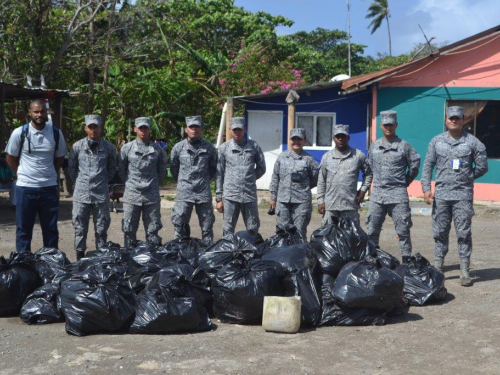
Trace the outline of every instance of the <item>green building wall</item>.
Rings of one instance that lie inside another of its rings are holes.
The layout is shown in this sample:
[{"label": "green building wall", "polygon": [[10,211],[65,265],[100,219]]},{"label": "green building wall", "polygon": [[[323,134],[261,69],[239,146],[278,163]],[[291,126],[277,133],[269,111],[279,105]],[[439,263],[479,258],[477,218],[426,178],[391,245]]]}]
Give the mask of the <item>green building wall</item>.
[{"label": "green building wall", "polygon": [[[421,171],[430,139],[445,130],[444,119],[446,100],[500,100],[500,88],[442,87],[387,87],[378,89],[377,98],[377,138],[381,137],[382,133],[379,126],[380,120],[380,111],[393,109],[398,112],[398,124],[397,135],[411,144],[422,157]],[[500,184],[500,159],[488,159],[489,170],[486,175],[477,180],[477,182]],[[420,180],[421,172],[416,179]]]}]

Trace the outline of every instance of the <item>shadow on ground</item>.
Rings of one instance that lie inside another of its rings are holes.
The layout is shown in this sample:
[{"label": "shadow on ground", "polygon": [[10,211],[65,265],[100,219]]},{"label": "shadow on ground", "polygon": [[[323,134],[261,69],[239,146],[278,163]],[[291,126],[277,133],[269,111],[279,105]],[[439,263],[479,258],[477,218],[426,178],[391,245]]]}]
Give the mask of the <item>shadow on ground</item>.
[{"label": "shadow on ground", "polygon": [[[474,283],[483,282],[487,281],[500,280],[500,268],[490,268],[488,269],[479,269],[470,271],[470,275]],[[458,275],[450,276],[445,279],[447,280],[457,280],[461,277]],[[458,271],[460,268],[458,265],[456,268]]]},{"label": "shadow on ground", "polygon": [[411,312],[407,312],[402,315],[394,317],[392,317],[389,321],[388,319],[388,324],[392,325],[395,324],[405,323],[410,322],[423,320],[423,317],[419,314]]}]

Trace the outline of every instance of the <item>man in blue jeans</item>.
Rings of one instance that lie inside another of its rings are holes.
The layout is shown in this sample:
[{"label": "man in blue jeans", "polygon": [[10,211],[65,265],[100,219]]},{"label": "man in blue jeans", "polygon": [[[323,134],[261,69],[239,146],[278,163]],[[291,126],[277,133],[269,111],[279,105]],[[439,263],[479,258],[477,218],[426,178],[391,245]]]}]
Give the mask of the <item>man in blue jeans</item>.
[{"label": "man in blue jeans", "polygon": [[7,155],[7,161],[13,172],[17,174],[16,199],[16,248],[17,252],[31,251],[32,234],[37,212],[42,230],[44,247],[58,247],[58,232],[57,225],[59,206],[58,175],[67,151],[67,147],[63,136],[60,130],[47,123],[47,112],[44,100],[39,99],[33,101],[29,106],[30,123],[14,130],[10,138],[6,149]]}]

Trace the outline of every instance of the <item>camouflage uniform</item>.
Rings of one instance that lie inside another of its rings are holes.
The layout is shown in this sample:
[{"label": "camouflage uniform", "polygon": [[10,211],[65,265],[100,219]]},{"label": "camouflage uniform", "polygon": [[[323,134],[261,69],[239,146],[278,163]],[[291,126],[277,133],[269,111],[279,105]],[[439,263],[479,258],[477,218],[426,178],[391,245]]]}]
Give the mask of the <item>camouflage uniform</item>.
[{"label": "camouflage uniform", "polygon": [[232,139],[221,145],[218,151],[218,156],[216,180],[216,196],[217,202],[223,200],[224,208],[223,223],[223,233],[233,232],[237,222],[240,210],[247,230],[259,231],[260,223],[258,211],[256,188],[256,180],[265,174],[266,168],[264,156],[261,149],[255,141],[247,139],[239,144]]},{"label": "camouflage uniform", "polygon": [[367,232],[371,241],[378,247],[380,234],[386,214],[392,217],[395,227],[402,256],[406,257],[411,255],[412,247],[410,235],[410,229],[412,225],[407,187],[418,174],[420,163],[420,156],[410,144],[396,137],[393,141],[389,142],[384,138],[378,139],[371,145],[369,153],[368,164],[373,173],[373,189],[370,199],[370,205],[367,220]]},{"label": "camouflage uniform", "polygon": [[107,242],[107,233],[110,223],[108,182],[114,177],[117,170],[116,151],[114,146],[110,143],[101,139],[94,149],[89,146],[89,138],[79,140],[74,144],[71,150],[68,162],[68,166],[70,177],[75,183],[73,195],[73,206],[72,217],[75,234],[74,246],[76,251],[85,251],[90,215],[93,214],[96,248],[98,249]]},{"label": "camouflage uniform", "polygon": [[269,188],[270,194],[270,199],[276,201],[276,214],[277,226],[285,228],[290,224],[295,225],[299,231],[301,231],[306,238],[307,231],[307,227],[311,219],[312,205],[312,198],[311,189],[317,185],[318,175],[318,164],[311,155],[304,151],[298,154],[290,149],[281,153],[275,163],[271,183]]},{"label": "camouflage uniform", "polygon": [[124,210],[122,226],[125,238],[125,246],[131,246],[136,240],[136,233],[138,229],[141,211],[145,230],[147,242],[153,246],[160,245],[162,240],[158,233],[162,226],[161,219],[159,186],[166,176],[167,168],[167,159],[166,154],[159,144],[149,141],[145,143],[137,139],[124,145],[121,150],[119,157],[119,173],[122,180],[125,184],[123,203]]},{"label": "camouflage uniform", "polygon": [[210,181],[215,178],[217,166],[217,152],[214,146],[208,142],[201,139],[198,143],[192,144],[187,139],[178,143],[173,147],[170,159],[170,169],[173,176],[177,183],[176,202],[172,212],[171,221],[175,229],[174,238],[190,237],[189,223],[194,205],[202,232],[203,240],[207,243],[213,242],[213,225],[215,221],[215,217],[213,211],[211,190],[210,189]]},{"label": "camouflage uniform", "polygon": [[[473,203],[473,188],[474,180],[485,174],[488,169],[486,150],[484,144],[471,134],[464,132],[459,139],[455,139],[446,132],[434,137],[429,144],[422,174],[421,182],[424,193],[431,190],[431,178],[434,167],[436,167],[436,183],[432,214],[433,222],[432,226],[435,243],[435,257],[443,259],[448,252],[449,242],[449,233],[451,226],[451,219],[453,219],[458,242],[459,259],[470,260],[472,249],[471,221],[474,214]],[[453,160],[459,161],[454,170],[453,166]]]},{"label": "camouflage uniform", "polygon": [[364,153],[359,150],[349,147],[346,151],[342,152],[336,149],[331,150],[323,156],[320,167],[318,181],[317,198],[318,204],[325,204],[325,214],[323,218],[323,224],[330,223],[333,217],[349,217],[359,221],[359,204],[356,202],[358,177],[361,170],[362,174],[362,184],[360,190],[366,192],[370,187],[372,180],[372,173],[366,162]]}]

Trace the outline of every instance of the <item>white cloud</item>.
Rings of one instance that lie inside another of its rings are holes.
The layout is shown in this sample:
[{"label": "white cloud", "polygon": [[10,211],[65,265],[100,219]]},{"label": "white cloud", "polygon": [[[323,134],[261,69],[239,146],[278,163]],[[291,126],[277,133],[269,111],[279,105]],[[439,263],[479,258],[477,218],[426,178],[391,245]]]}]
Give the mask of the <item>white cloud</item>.
[{"label": "white cloud", "polygon": [[[433,36],[436,37],[435,41],[439,44],[444,42],[451,43],[458,41],[500,24],[500,8],[498,0],[417,0],[415,5],[406,12],[407,22],[412,28],[406,32],[398,35],[396,44],[400,47],[403,40],[413,45],[424,40],[417,24],[420,23],[426,34],[429,38]],[[406,52],[407,50],[397,51],[400,52]]]}]

